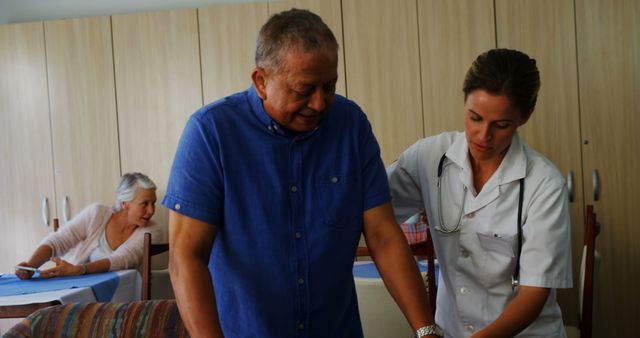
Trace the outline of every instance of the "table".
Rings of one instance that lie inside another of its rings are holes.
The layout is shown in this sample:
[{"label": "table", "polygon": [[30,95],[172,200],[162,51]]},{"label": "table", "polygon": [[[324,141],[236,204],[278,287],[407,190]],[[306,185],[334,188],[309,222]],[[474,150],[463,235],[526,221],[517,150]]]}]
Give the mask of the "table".
[{"label": "table", "polygon": [[[54,305],[81,302],[94,302],[98,301],[91,285],[87,286],[24,294],[0,296],[0,318],[19,318],[24,317],[41,308]],[[140,299],[141,291],[141,276],[137,270],[123,270],[112,273],[109,277],[116,285],[110,300],[105,300],[102,295],[100,301],[123,302],[128,302]],[[89,275],[84,276],[78,276],[75,278],[90,278],[95,276]],[[41,281],[45,283],[48,281]]]}]

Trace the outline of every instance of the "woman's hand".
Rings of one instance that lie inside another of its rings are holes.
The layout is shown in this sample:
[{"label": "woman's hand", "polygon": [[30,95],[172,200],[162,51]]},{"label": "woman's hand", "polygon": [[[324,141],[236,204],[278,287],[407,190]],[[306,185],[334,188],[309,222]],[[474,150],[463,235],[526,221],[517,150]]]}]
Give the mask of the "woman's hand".
[{"label": "woman's hand", "polygon": [[[23,280],[28,279],[29,279],[33,276],[34,272],[32,271],[25,270],[21,269],[15,269],[15,273],[18,278]],[[22,262],[18,264],[17,265],[17,266],[21,266],[30,267],[27,262]]]},{"label": "woman's hand", "polygon": [[39,273],[42,278],[47,278],[65,276],[81,275],[84,271],[83,265],[74,265],[58,257],[55,257],[51,260],[57,265],[50,269],[44,270]]}]

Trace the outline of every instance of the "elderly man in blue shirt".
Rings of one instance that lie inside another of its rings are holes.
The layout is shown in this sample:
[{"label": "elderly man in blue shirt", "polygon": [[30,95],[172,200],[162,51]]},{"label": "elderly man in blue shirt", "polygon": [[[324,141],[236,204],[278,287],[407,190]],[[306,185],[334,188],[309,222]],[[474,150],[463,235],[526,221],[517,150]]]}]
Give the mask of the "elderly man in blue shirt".
[{"label": "elderly man in blue shirt", "polygon": [[170,273],[180,313],[192,337],[363,337],[352,271],[354,255],[362,232],[385,284],[419,338],[438,333],[416,264],[393,214],[387,180],[378,145],[365,115],[355,103],[334,93],[337,77],[338,45],[332,32],[317,15],[305,10],[292,9],[272,16],[259,32],[251,87],[246,91],[232,95],[203,107],[191,116],[185,128],[177,150],[163,204],[170,209]]}]

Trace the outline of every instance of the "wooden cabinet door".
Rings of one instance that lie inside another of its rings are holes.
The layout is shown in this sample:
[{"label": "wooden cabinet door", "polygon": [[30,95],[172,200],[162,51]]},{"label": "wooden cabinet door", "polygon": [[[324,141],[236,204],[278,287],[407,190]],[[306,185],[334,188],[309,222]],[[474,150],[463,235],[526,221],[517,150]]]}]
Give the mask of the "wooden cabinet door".
[{"label": "wooden cabinet door", "polygon": [[[590,0],[578,0],[576,4],[576,11],[580,99],[584,165],[585,201],[589,204],[594,204],[598,219],[602,226],[595,245],[603,258],[596,273],[593,326],[595,337],[637,337],[637,321],[640,316],[640,292],[637,285],[640,278],[640,228],[636,211],[639,207],[637,194],[640,189],[640,158],[640,138],[637,131],[640,126],[640,24],[640,2],[632,0],[606,1]],[[599,175],[600,192],[598,201],[594,197],[594,188],[592,184],[592,174],[595,169]]]},{"label": "wooden cabinet door", "polygon": [[266,2],[258,4],[220,5],[198,9],[200,40],[200,46],[202,58],[202,77],[204,100],[205,104],[246,89],[251,85],[251,73],[255,66],[255,60],[256,38],[259,30],[268,17],[268,10]]},{"label": "wooden cabinet door", "polygon": [[[272,15],[292,8],[307,9],[320,16],[327,25],[332,31],[340,47],[338,54],[339,59],[338,66],[338,81],[336,84],[336,93],[347,96],[346,86],[344,54],[343,33],[343,20],[340,0],[285,0],[283,1],[274,1],[268,3],[269,14]],[[266,21],[265,19],[260,26]]]},{"label": "wooden cabinet door", "polygon": [[97,17],[96,18],[52,21],[45,22],[49,90],[51,110],[51,121],[56,187],[59,215],[62,226],[66,218],[70,218],[90,203],[99,202],[110,205],[116,200],[114,194],[120,175],[120,166],[117,125],[116,105],[110,17]]},{"label": "wooden cabinet door", "polygon": [[[55,200],[47,86],[43,22],[23,24],[0,25],[0,121],[0,211],[2,218],[0,224],[0,272],[12,272],[15,264],[28,259],[40,240],[52,231],[51,220],[55,215]],[[43,199],[49,202],[43,205]]]},{"label": "wooden cabinet door", "polygon": [[[572,245],[574,286],[577,286],[583,244],[583,231],[584,217],[582,179],[582,164],[580,138],[580,118],[578,97],[575,30],[573,0],[518,1],[498,0],[496,6],[497,43],[499,48],[510,48],[523,51],[536,60],[540,72],[541,84],[537,105],[530,119],[520,130],[520,135],[525,142],[551,160],[566,177],[569,171],[573,171],[574,202],[570,204],[572,224]],[[577,288],[558,290],[558,295],[565,323],[577,324],[578,307]]]},{"label": "wooden cabinet door", "polygon": [[[202,94],[198,37],[197,10],[188,10],[170,11],[112,16],[112,26],[120,145],[121,165],[123,173],[137,171],[147,174],[158,186],[157,194],[159,203],[164,195],[176,147],[188,117],[203,104]],[[168,219],[168,211],[158,203],[154,219],[162,225],[166,226]]]},{"label": "wooden cabinet door", "polygon": [[495,33],[493,0],[418,0],[418,12],[420,47],[422,90],[422,99],[424,110],[424,123],[425,137],[452,130],[463,130],[464,96],[462,89],[464,77],[469,67],[478,55],[496,46]]},{"label": "wooden cabinet door", "polygon": [[368,117],[381,148],[382,160],[388,165],[397,159],[401,152],[424,136],[423,130],[418,29],[415,1],[405,0],[343,0],[343,8],[344,46],[348,96],[360,105]]}]

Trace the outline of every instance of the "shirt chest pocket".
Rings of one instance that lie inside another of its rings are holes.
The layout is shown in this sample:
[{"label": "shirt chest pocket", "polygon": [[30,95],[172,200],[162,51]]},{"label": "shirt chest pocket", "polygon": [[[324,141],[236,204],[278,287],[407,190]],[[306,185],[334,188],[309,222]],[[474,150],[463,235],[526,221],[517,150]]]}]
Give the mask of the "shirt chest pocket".
[{"label": "shirt chest pocket", "polygon": [[481,267],[484,277],[484,281],[487,287],[489,287],[509,281],[515,267],[517,244],[517,239],[515,235],[512,236],[498,237],[487,234],[477,233],[478,240],[483,252]]},{"label": "shirt chest pocket", "polygon": [[363,193],[356,178],[350,175],[336,175],[325,175],[318,178],[316,182],[317,199],[318,203],[315,207],[319,220],[324,224],[333,227],[345,227],[355,223],[358,217],[362,217],[363,199]]}]

